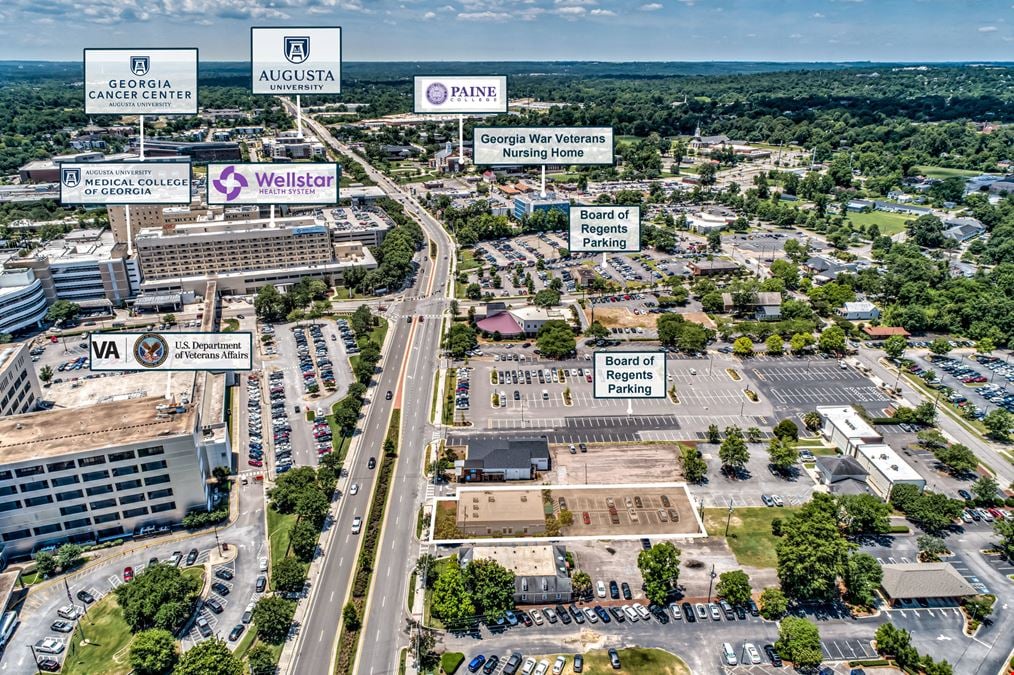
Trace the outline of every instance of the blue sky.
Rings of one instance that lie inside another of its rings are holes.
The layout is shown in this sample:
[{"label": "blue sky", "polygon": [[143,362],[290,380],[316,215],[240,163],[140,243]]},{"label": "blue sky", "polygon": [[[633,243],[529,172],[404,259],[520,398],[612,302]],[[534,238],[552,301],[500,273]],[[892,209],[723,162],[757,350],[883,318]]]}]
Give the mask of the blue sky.
[{"label": "blue sky", "polygon": [[346,61],[404,60],[763,60],[788,61],[906,60],[926,61],[1014,59],[1014,0],[3,0],[0,4],[0,59],[78,60],[83,47],[199,46],[202,60],[244,60],[248,57],[249,25],[342,25]]}]

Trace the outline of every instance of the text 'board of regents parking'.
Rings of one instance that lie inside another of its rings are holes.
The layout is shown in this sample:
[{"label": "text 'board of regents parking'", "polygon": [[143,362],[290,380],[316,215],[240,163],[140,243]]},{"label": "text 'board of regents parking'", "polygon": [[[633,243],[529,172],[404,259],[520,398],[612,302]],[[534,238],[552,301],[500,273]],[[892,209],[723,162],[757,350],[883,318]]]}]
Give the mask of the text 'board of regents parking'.
[{"label": "text 'board of regents parking'", "polygon": [[108,333],[92,333],[89,342],[90,369],[94,371],[138,371],[153,370],[176,371],[223,371],[227,370],[248,371],[253,369],[253,344],[252,333],[246,332],[172,332],[162,333],[112,332]]},{"label": "text 'board of regents parking'", "polygon": [[613,129],[609,127],[475,127],[473,136],[474,160],[475,165],[527,165],[550,164],[581,165],[610,165],[614,164],[613,145]]},{"label": "text 'board of regents parking'", "polygon": [[616,351],[599,351],[594,353],[594,398],[664,398],[666,378],[666,353],[659,351],[620,352]]},{"label": "text 'board of regents parking'", "polygon": [[66,163],[60,164],[60,201],[64,204],[111,205],[124,204],[189,204],[191,200],[192,167],[189,162],[134,161],[130,162],[98,162]]},{"label": "text 'board of regents parking'", "polygon": [[289,94],[338,94],[341,90],[341,60],[342,52],[340,27],[251,27],[251,67],[252,93],[276,95]]},{"label": "text 'board of regents parking'", "polygon": [[197,67],[199,53],[195,48],[172,49],[127,49],[84,49],[85,114],[118,114],[129,115],[180,114],[197,115],[198,109]]},{"label": "text 'board of regents parking'", "polygon": [[508,110],[507,87],[507,76],[414,76],[414,113],[430,114],[504,113]]},{"label": "text 'board of regents parking'", "polygon": [[339,198],[340,168],[337,163],[208,163],[207,202],[215,205],[268,204],[298,205],[303,204],[336,204]]},{"label": "text 'board of regents parking'", "polygon": [[606,205],[586,206],[580,205],[572,207],[569,211],[569,247],[570,252],[640,252],[640,206],[618,206]]}]

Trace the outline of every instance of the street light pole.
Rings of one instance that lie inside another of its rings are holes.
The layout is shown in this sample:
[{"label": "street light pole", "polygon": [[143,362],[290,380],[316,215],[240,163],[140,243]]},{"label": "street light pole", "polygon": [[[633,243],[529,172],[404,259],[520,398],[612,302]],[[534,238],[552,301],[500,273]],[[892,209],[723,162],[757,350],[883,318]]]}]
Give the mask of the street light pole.
[{"label": "street light pole", "polygon": [[714,580],[717,576],[715,570],[715,565],[713,562],[712,568],[710,574],[709,587],[707,603],[711,603],[711,597]]},{"label": "street light pole", "polygon": [[727,516],[727,521],[725,529],[725,537],[728,537],[729,528],[731,523],[731,518],[733,511],[733,505],[730,499]]},{"label": "street light pole", "polygon": [[34,645],[30,644],[29,643],[29,647],[32,653],[33,657],[36,667],[36,672],[41,675],[42,672],[40,663],[37,655],[35,649]]}]

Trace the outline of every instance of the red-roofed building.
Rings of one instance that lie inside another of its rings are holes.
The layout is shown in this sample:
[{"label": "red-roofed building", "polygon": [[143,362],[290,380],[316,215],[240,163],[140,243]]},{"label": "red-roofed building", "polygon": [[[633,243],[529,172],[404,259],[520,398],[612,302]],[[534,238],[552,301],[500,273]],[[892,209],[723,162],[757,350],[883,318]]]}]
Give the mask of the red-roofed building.
[{"label": "red-roofed building", "polygon": [[479,321],[476,324],[480,331],[491,334],[498,333],[502,336],[507,337],[521,336],[525,333],[522,327],[509,312],[500,312]]},{"label": "red-roofed building", "polygon": [[872,338],[881,339],[897,335],[905,337],[909,337],[910,333],[901,327],[873,326],[868,325],[863,327],[864,332]]}]

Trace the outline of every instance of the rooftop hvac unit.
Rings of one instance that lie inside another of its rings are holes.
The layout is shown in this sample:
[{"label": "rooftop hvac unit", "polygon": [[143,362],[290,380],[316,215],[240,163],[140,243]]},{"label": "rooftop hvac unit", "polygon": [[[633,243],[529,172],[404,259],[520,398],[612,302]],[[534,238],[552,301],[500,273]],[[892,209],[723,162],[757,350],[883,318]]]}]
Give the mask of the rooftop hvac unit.
[{"label": "rooftop hvac unit", "polygon": [[527,501],[527,497],[526,495],[522,495],[520,498],[520,499],[522,502],[526,502]]},{"label": "rooftop hvac unit", "polygon": [[495,500],[494,496],[490,495],[488,499],[489,502],[495,502]]}]

